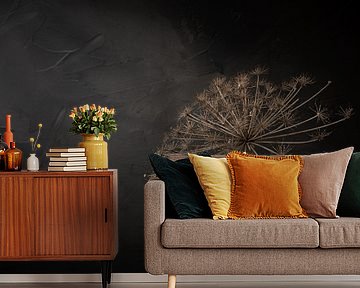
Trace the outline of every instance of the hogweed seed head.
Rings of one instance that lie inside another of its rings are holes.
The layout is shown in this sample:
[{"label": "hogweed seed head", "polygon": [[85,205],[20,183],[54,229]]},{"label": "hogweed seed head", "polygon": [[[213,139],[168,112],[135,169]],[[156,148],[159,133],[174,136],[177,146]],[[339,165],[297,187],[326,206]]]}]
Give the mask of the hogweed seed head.
[{"label": "hogweed seed head", "polygon": [[[179,113],[178,124],[167,133],[163,140],[160,150],[162,154],[170,154],[176,152],[195,152],[208,151],[212,153],[224,154],[231,150],[238,150],[253,153],[262,153],[285,154],[289,152],[294,145],[301,145],[317,141],[321,141],[332,132],[324,130],[350,118],[353,114],[353,108],[341,108],[337,119],[330,119],[327,108],[315,102],[317,97],[331,84],[330,80],[313,94],[308,95],[304,93],[303,87],[316,83],[311,77],[305,74],[293,78],[278,85],[271,82],[263,76],[268,71],[263,67],[257,67],[249,72],[242,72],[231,78],[217,77],[211,81],[209,88],[198,94],[191,106],[187,106]],[[305,112],[309,109],[311,113]]]}]

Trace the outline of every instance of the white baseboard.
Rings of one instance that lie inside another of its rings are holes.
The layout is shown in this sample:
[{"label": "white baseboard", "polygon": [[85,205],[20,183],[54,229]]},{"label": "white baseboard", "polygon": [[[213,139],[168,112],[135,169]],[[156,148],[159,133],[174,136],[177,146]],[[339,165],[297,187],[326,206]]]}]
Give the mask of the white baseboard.
[{"label": "white baseboard", "polygon": [[[198,283],[249,282],[334,282],[338,281],[340,282],[347,281],[356,282],[360,281],[360,275],[179,275],[177,278],[177,282],[182,283]],[[0,283],[58,283],[71,282],[76,283],[83,282],[87,283],[96,282],[101,282],[101,275],[100,274],[0,274]],[[163,283],[167,282],[167,275],[154,276],[147,273],[112,273],[112,283]]]}]

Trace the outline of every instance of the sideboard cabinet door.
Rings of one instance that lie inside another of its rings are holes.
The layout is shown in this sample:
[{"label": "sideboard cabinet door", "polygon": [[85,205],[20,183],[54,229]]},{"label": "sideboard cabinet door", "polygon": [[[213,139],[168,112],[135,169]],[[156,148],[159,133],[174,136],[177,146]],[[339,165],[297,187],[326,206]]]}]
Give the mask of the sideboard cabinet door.
[{"label": "sideboard cabinet door", "polygon": [[5,260],[8,258],[21,258],[33,255],[34,251],[33,241],[34,237],[33,208],[32,185],[31,178],[25,177],[16,177],[6,176],[4,177],[0,177],[0,257]]},{"label": "sideboard cabinet door", "polygon": [[36,229],[35,234],[35,256],[56,257],[75,255],[83,256],[108,255],[113,252],[114,240],[113,205],[112,184],[107,176],[85,176],[73,177],[70,176],[66,177],[38,177],[34,178],[34,198],[35,225]]}]

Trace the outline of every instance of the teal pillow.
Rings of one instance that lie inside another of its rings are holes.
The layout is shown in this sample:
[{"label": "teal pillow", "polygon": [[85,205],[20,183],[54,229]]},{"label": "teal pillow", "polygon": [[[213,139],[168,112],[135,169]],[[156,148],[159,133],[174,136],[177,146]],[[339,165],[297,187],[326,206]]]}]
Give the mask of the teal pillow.
[{"label": "teal pillow", "polygon": [[356,152],[358,153],[353,153],[349,162],[346,173],[337,209],[337,215],[341,216],[354,217],[360,217],[360,152]]},{"label": "teal pillow", "polygon": [[173,161],[165,157],[153,153],[148,156],[156,176],[165,182],[166,194],[172,205],[178,217],[176,217],[182,219],[197,218],[211,218],[212,216],[209,206],[192,165],[188,158]]}]

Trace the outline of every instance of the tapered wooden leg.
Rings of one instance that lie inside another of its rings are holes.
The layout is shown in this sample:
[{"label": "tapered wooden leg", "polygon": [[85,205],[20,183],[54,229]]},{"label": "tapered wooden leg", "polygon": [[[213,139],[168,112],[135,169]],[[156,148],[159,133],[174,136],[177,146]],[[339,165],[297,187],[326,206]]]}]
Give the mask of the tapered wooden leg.
[{"label": "tapered wooden leg", "polygon": [[112,261],[107,261],[107,283],[110,284],[111,282],[112,265]]},{"label": "tapered wooden leg", "polygon": [[108,280],[107,282],[108,278],[108,268],[107,270],[108,265],[107,262],[109,261],[101,261],[101,265],[102,281],[102,288],[107,288]]},{"label": "tapered wooden leg", "polygon": [[176,275],[170,275],[169,273],[168,278],[168,288],[175,288],[176,284]]}]

